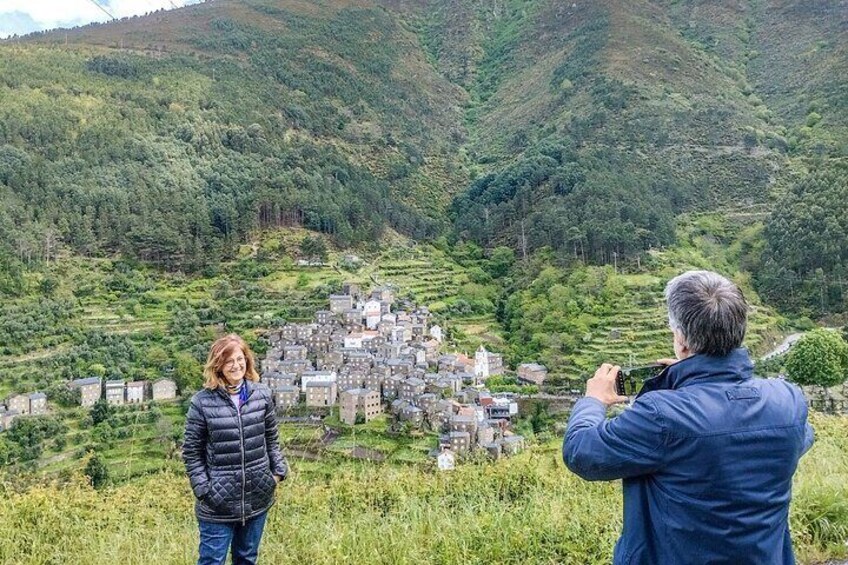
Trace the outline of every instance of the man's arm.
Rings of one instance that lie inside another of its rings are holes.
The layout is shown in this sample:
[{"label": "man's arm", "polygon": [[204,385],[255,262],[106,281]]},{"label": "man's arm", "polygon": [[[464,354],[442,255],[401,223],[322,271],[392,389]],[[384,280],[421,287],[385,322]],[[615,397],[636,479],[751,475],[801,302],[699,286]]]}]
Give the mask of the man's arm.
[{"label": "man's arm", "polygon": [[805,425],[805,434],[804,443],[802,451],[802,456],[813,446],[815,439],[814,429],[808,421]]},{"label": "man's arm", "polygon": [[569,419],[563,446],[563,458],[566,465],[572,472],[587,480],[609,480],[632,477],[652,473],[661,468],[664,461],[665,431],[662,415],[649,393],[640,398],[622,414],[612,419],[606,420],[606,405],[595,397],[587,396],[576,403]]}]

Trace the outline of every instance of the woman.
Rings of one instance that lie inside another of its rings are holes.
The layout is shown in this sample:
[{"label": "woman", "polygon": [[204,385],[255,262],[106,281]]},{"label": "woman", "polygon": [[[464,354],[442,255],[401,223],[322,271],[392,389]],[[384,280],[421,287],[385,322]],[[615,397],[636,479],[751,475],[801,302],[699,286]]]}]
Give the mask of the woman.
[{"label": "woman", "polygon": [[217,340],[212,346],[204,370],[205,381],[203,389],[193,396],[187,417],[183,453],[183,457],[196,500],[195,511],[200,530],[199,565],[223,564],[230,548],[234,565],[255,564],[267,512],[273,503],[276,484],[286,477],[288,468],[279,447],[278,430],[271,393],[268,387],[260,383],[250,348],[238,335],[230,334]]}]

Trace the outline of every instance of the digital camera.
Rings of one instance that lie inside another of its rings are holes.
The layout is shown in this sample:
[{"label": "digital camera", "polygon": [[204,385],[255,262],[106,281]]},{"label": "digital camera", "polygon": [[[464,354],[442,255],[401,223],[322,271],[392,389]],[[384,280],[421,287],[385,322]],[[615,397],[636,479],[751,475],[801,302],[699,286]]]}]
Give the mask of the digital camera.
[{"label": "digital camera", "polygon": [[616,377],[616,393],[620,396],[633,396],[639,393],[645,381],[658,375],[665,369],[665,365],[657,364],[651,364],[643,366],[622,368],[618,373]]}]

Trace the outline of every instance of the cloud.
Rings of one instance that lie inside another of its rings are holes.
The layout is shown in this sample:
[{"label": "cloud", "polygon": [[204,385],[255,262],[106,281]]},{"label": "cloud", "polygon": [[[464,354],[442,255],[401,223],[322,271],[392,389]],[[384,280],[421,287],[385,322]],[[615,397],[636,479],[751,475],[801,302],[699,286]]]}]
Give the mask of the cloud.
[{"label": "cloud", "polygon": [[65,28],[83,25],[94,22],[104,22],[110,19],[96,4],[95,1],[116,18],[140,15],[161,9],[170,9],[200,2],[198,0],[37,0],[0,0],[0,37],[7,37],[14,34],[22,34],[61,27]]}]

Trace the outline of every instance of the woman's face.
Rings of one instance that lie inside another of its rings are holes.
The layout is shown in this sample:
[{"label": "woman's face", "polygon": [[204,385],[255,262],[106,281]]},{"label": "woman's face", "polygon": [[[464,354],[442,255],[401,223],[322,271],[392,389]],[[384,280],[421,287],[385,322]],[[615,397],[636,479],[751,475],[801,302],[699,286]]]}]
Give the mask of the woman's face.
[{"label": "woman's face", "polygon": [[243,351],[239,348],[230,353],[228,357],[225,360],[222,370],[224,376],[228,383],[232,385],[236,384],[243,379],[246,371],[246,360]]}]

